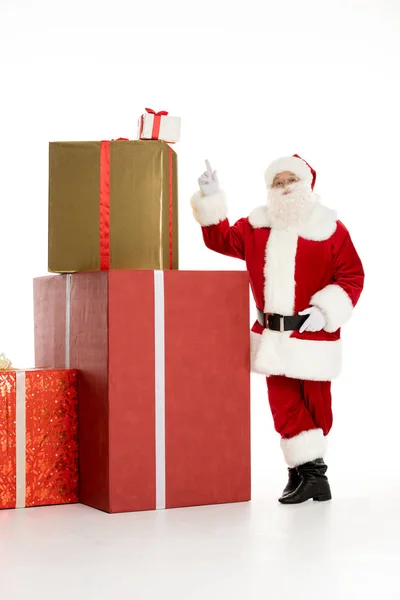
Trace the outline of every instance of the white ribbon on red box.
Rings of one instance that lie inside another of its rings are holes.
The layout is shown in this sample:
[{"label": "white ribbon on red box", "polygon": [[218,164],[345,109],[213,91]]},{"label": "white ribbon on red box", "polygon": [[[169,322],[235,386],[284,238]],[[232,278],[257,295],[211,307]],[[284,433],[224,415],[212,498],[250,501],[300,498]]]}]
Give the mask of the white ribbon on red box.
[{"label": "white ribbon on red box", "polygon": [[156,464],[156,509],[164,509],[166,505],[165,488],[166,490],[165,463],[165,324],[164,301],[164,271],[154,271],[155,315],[154,313],[155,325],[155,418]]}]

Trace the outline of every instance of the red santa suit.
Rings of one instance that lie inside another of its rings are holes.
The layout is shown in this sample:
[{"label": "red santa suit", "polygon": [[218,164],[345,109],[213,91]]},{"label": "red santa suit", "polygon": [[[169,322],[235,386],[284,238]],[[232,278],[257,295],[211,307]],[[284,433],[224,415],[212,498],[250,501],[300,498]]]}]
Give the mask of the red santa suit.
[{"label": "red santa suit", "polygon": [[[281,446],[288,466],[294,467],[324,456],[327,436],[332,424],[330,381],[338,376],[341,369],[342,343],[340,338],[341,328],[349,319],[362,291],[364,278],[363,268],[347,229],[337,218],[336,213],[319,202],[318,197],[310,214],[300,225],[281,229],[272,226],[270,211],[267,204],[254,209],[250,215],[232,225],[228,222],[226,197],[221,191],[205,197],[199,192],[193,196],[191,203],[195,217],[202,227],[203,238],[207,247],[219,253],[245,261],[255,302],[260,313],[273,313],[285,316],[295,315],[312,305],[322,310],[326,323],[322,331],[277,331],[266,328],[257,320],[251,328],[252,370],[267,376],[268,394],[276,430],[281,434]],[[313,189],[316,174],[307,163],[296,155],[276,161],[266,173],[267,185],[271,184],[275,174],[285,171],[294,172],[299,178],[309,180]]]}]

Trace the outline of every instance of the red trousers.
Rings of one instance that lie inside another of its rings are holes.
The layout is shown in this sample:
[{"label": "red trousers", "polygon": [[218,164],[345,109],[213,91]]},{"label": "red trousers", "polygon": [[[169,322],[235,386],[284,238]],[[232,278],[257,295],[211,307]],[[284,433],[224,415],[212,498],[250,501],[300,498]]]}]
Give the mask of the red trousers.
[{"label": "red trousers", "polygon": [[276,431],[284,438],[291,438],[303,432],[313,429],[322,429],[324,436],[328,434],[332,426],[331,381],[317,381],[292,379],[284,376],[267,376],[268,396]]}]

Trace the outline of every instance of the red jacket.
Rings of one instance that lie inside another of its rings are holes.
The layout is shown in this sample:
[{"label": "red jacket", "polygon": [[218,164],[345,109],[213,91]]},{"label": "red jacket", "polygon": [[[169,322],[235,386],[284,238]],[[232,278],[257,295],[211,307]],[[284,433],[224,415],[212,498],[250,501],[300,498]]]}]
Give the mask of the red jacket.
[{"label": "red jacket", "polygon": [[363,289],[364,275],[362,264],[345,226],[337,220],[335,212],[317,202],[309,219],[304,225],[296,230],[281,230],[271,227],[267,205],[256,208],[248,218],[242,218],[231,227],[228,220],[225,195],[220,192],[211,196],[203,196],[198,192],[192,199],[192,207],[196,219],[202,226],[203,238],[207,247],[225,255],[245,260],[256,305],[261,311],[289,315],[296,314],[311,305],[319,307],[325,315],[326,325],[322,331],[300,333],[296,331],[278,332],[265,329],[256,321],[252,328],[252,370],[268,375],[282,375],[301,379],[330,380],[339,374],[341,366],[341,351],[340,328],[350,317]]}]

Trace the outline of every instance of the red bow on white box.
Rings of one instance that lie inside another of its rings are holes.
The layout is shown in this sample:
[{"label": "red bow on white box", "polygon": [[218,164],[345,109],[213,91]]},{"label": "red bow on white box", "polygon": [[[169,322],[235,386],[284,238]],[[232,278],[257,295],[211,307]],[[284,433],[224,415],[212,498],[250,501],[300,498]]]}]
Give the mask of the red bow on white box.
[{"label": "red bow on white box", "polygon": [[152,109],[148,108],[145,108],[146,112],[154,115],[153,129],[152,132],[152,139],[155,140],[159,139],[160,130],[161,122],[161,117],[164,116],[168,116],[169,113],[166,111],[162,111],[156,112]]}]

